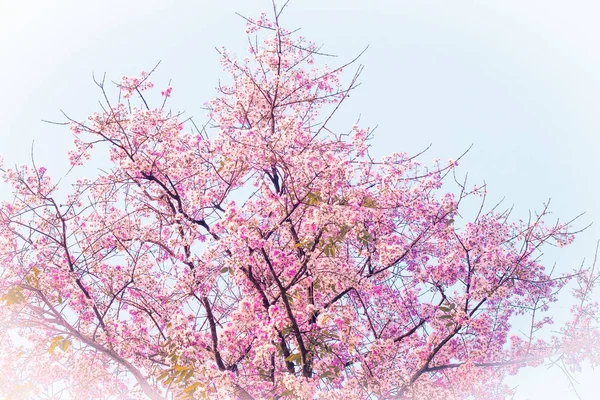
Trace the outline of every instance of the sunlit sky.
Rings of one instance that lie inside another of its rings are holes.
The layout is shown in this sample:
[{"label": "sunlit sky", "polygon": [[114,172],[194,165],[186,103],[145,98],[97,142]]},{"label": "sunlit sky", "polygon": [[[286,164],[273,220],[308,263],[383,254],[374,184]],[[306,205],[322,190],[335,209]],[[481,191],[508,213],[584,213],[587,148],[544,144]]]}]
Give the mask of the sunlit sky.
[{"label": "sunlit sky", "polygon": [[[348,127],[360,116],[362,126],[378,127],[373,149],[378,155],[395,150],[415,153],[433,144],[422,160],[456,158],[473,143],[473,148],[461,162],[459,173],[468,173],[470,183],[487,182],[492,201],[504,198],[507,208],[514,204],[514,217],[524,217],[550,199],[556,218],[569,219],[584,211],[579,227],[595,222],[568,248],[546,253],[545,262],[567,272],[593,257],[596,241],[600,239],[599,170],[600,88],[600,3],[589,1],[484,0],[474,1],[293,0],[283,16],[283,26],[302,29],[302,35],[324,46],[325,51],[339,55],[330,64],[348,61],[369,45],[359,62],[365,66],[360,85],[338,117],[336,125]],[[92,82],[92,72],[115,80],[147,70],[162,60],[154,81],[164,86],[172,78],[173,107],[203,120],[202,104],[213,96],[218,79],[225,78],[213,47],[224,45],[243,57],[247,46],[243,21],[235,12],[252,17],[271,8],[270,0],[202,1],[126,0],[82,1],[0,0],[0,152],[8,165],[29,162],[32,144],[37,164],[46,166],[58,178],[68,169],[66,155],[72,141],[68,131],[40,120],[62,120],[61,109],[78,120],[95,110],[101,94]],[[519,387],[515,399],[577,399],[559,369],[526,369],[509,382]],[[574,376],[579,382],[577,390],[583,400],[599,399],[595,385],[600,373],[589,368]],[[569,303],[555,307],[557,322],[567,316]],[[6,187],[0,187],[0,198],[8,197]]]}]

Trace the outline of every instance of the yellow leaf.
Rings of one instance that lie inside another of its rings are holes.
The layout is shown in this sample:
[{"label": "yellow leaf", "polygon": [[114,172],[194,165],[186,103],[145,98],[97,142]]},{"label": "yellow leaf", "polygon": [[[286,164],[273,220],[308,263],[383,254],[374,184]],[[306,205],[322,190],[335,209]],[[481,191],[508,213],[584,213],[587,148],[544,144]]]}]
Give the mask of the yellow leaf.
[{"label": "yellow leaf", "polygon": [[57,342],[52,342],[49,349],[49,353],[52,354],[53,354],[55,349],[57,345]]},{"label": "yellow leaf", "polygon": [[62,351],[66,352],[70,344],[70,341],[62,336],[56,336],[51,339],[51,342],[49,350],[48,350],[50,354],[53,354],[56,348],[59,347]]},{"label": "yellow leaf", "polygon": [[314,242],[307,239],[299,242],[293,245],[294,248],[303,248],[308,249],[312,247]]},{"label": "yellow leaf", "polygon": [[163,382],[163,383],[167,385],[173,382],[175,378],[176,377],[172,376],[168,378]]},{"label": "yellow leaf", "polygon": [[160,374],[157,378],[157,380],[161,381],[166,378],[169,374],[170,371],[167,370]]},{"label": "yellow leaf", "polygon": [[19,304],[25,302],[26,300],[21,287],[19,286],[15,286],[11,288],[10,288],[7,293],[0,298],[1,300],[5,302],[5,305],[9,306],[15,304]]},{"label": "yellow leaf", "polygon": [[182,379],[185,383],[186,382],[194,375],[194,371],[195,370],[191,369],[190,370],[186,372],[185,376],[182,377]]},{"label": "yellow leaf", "polygon": [[25,278],[25,281],[30,285],[37,288],[39,285],[39,279],[40,269],[35,266],[34,266]]},{"label": "yellow leaf", "polygon": [[377,205],[376,201],[373,199],[368,197],[363,200],[362,206],[368,208],[375,208]]},{"label": "yellow leaf", "polygon": [[185,393],[191,393],[195,391],[201,384],[200,382],[196,382],[186,387],[183,391]]}]

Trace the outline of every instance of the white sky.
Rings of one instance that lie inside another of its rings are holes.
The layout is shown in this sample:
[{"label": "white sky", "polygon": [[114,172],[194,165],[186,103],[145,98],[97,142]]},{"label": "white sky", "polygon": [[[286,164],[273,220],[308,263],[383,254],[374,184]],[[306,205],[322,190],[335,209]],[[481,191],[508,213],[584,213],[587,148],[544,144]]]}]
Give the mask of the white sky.
[{"label": "white sky", "polygon": [[[303,34],[346,62],[370,44],[361,61],[366,67],[360,89],[354,93],[337,120],[340,126],[348,127],[361,115],[361,126],[379,126],[375,142],[375,152],[404,151],[414,153],[433,143],[424,160],[454,158],[474,143],[474,147],[461,164],[460,172],[469,173],[471,183],[486,181],[493,201],[505,197],[506,206],[515,205],[514,217],[521,217],[550,198],[555,215],[565,220],[585,211],[580,227],[596,221],[570,248],[549,252],[545,261],[566,272],[578,266],[584,258],[591,258],[600,233],[600,206],[598,202],[600,76],[600,6],[595,1],[480,0],[474,1],[293,0],[284,16],[284,24],[291,28],[303,27]],[[217,80],[224,77],[213,47],[225,45],[242,55],[246,48],[243,22],[234,12],[252,16],[271,9],[269,0],[204,1],[106,0],[99,2],[67,0],[0,0],[0,152],[8,164],[28,162],[33,140],[37,160],[58,177],[67,170],[66,152],[72,141],[67,130],[41,123],[40,119],[61,120],[60,108],[79,119],[96,110],[100,94],[90,78],[93,71],[114,80],[146,70],[163,60],[154,82],[161,88],[172,78],[174,107],[203,119],[202,104],[214,96]],[[510,382],[520,387],[515,399],[576,399],[561,372],[543,368],[526,370]],[[594,380],[600,373],[588,370],[577,376],[582,400],[598,399]],[[557,321],[567,316],[568,304],[557,308]],[[8,195],[6,188],[0,187],[0,198]]]}]

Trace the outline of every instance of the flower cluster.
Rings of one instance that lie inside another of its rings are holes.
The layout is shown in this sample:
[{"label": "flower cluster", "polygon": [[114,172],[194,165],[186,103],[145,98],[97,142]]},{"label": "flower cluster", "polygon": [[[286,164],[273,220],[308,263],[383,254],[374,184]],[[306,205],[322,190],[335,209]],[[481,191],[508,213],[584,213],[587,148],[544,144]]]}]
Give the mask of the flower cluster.
[{"label": "flower cluster", "polygon": [[[160,399],[173,397],[343,399],[394,398],[421,399],[506,398],[512,391],[502,384],[504,376],[557,354],[576,368],[582,360],[600,361],[597,305],[590,300],[599,272],[584,268],[569,276],[554,276],[538,259],[544,245],[567,245],[574,237],[569,223],[548,224],[548,207],[527,221],[510,222],[507,214],[482,206],[474,219],[464,220],[458,210],[466,198],[485,199],[485,187],[448,186],[444,178],[458,166],[456,159],[427,166],[403,152],[376,159],[368,153],[372,130],[354,125],[340,133],[330,125],[331,118],[357,82],[343,83],[340,68],[316,67],[317,47],[263,16],[248,20],[248,34],[267,35],[264,41],[252,40],[249,58],[239,61],[223,49],[220,60],[231,79],[208,104],[213,131],[198,130],[162,107],[151,108],[143,93],[153,87],[148,74],[123,79],[117,86],[125,100],[138,93],[141,105],[112,102],[84,122],[72,121],[75,145],[69,157],[73,166],[91,164],[90,150],[105,151],[111,165],[93,178],[77,180],[65,197],[43,168],[2,169],[4,181],[12,186],[14,199],[0,204],[0,314],[2,343],[0,391],[24,397],[56,387],[70,390],[74,398],[101,396]],[[546,312],[569,280],[577,284],[574,319],[562,328],[560,337],[549,338],[545,333],[552,320]],[[526,315],[531,324],[525,335],[513,328],[515,317]],[[27,348],[10,345],[15,332],[30,341]],[[160,93],[170,98],[171,86]]]}]

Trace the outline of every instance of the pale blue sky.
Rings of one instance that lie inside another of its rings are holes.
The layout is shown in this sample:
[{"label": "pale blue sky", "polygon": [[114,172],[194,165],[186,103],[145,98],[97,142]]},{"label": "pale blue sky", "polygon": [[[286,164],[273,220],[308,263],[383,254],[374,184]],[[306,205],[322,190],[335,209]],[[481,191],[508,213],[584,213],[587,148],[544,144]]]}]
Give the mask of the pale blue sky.
[{"label": "pale blue sky", "polygon": [[[595,222],[570,248],[549,252],[544,260],[551,265],[555,260],[562,271],[576,268],[584,257],[591,258],[600,235],[600,206],[598,202],[600,107],[600,4],[593,1],[488,0],[476,1],[293,0],[282,21],[290,28],[301,27],[305,37],[325,45],[325,50],[339,55],[339,62],[351,59],[367,45],[371,46],[360,61],[366,66],[359,87],[339,116],[336,123],[348,127],[362,114],[362,126],[380,126],[374,144],[376,152],[405,151],[412,153],[434,144],[423,160],[454,158],[474,143],[458,171],[469,174],[471,183],[487,181],[492,201],[506,196],[506,206],[515,205],[514,217],[525,216],[529,209],[538,209],[550,197],[556,216],[565,219],[586,211],[580,225]],[[37,160],[57,176],[67,170],[66,152],[72,141],[67,130],[41,123],[40,119],[61,119],[59,108],[80,119],[95,109],[100,95],[90,76],[106,72],[109,79],[117,80],[123,75],[134,75],[163,61],[154,80],[162,87],[172,78],[174,109],[184,109],[201,121],[204,115],[200,107],[214,95],[217,80],[223,77],[214,47],[224,45],[242,55],[246,47],[243,22],[234,12],[252,16],[271,8],[268,0],[205,1],[107,0],[99,2],[83,1],[0,0],[0,89],[0,151],[8,164],[27,162],[33,139]],[[520,385],[516,399],[575,399],[560,371],[526,370],[510,382]],[[578,376],[580,396],[586,400],[598,399],[594,378],[600,378],[600,372],[588,370]],[[568,307],[557,307],[557,316],[564,316]],[[0,197],[7,196],[6,188],[0,188]]]}]

